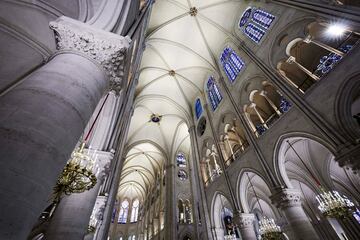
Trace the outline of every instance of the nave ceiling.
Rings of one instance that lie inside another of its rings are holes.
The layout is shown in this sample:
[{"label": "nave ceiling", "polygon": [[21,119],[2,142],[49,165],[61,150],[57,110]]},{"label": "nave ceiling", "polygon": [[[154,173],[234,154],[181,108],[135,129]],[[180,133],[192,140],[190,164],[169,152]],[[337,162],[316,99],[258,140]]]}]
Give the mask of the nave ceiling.
[{"label": "nave ceiling", "polygon": [[[195,99],[199,97],[204,101],[204,88],[209,75],[219,77],[219,57],[224,47],[231,39],[235,39],[235,31],[238,19],[242,11],[247,5],[244,1],[236,0],[157,0],[153,5],[152,11],[147,31],[146,42],[146,48],[143,54],[140,70],[139,81],[136,91],[136,98],[127,141],[128,153],[123,168],[123,172],[118,194],[119,198],[127,198],[132,199],[136,197],[143,198],[154,182],[154,178],[162,163],[169,163],[175,160],[175,156],[178,151],[184,152],[188,157],[190,153],[190,138],[187,127],[193,125],[193,107]],[[159,123],[151,120],[151,116],[160,117]],[[135,171],[136,166],[144,166]]]}]

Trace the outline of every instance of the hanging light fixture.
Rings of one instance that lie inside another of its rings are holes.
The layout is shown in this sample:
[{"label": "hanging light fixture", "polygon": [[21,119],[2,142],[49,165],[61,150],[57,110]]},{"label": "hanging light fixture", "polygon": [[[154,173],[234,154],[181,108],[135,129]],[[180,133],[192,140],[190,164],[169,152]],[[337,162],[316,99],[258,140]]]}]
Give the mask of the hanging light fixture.
[{"label": "hanging light fixture", "polygon": [[251,187],[254,193],[261,212],[263,216],[262,215],[262,219],[259,222],[259,234],[260,239],[265,240],[279,240],[283,239],[283,233],[280,227],[275,222],[275,220],[264,215],[264,213],[257,194],[249,176],[247,172],[246,174],[247,176]]},{"label": "hanging light fixture", "polygon": [[89,190],[94,187],[97,181],[96,174],[97,170],[97,166],[95,166],[95,161],[88,154],[84,152],[85,145],[89,137],[102,110],[109,95],[108,93],[103,102],[86,136],[77,148],[73,151],[69,160],[59,177],[54,188],[53,199],[55,203],[59,202],[62,194],[69,195],[73,193],[80,193]]},{"label": "hanging light fixture", "polygon": [[299,159],[309,173],[320,189],[321,193],[316,196],[316,200],[317,200],[319,204],[318,208],[325,217],[340,218],[340,219],[350,217],[356,209],[354,203],[350,200],[344,195],[340,195],[337,191],[333,190],[328,191],[322,186],[320,182],[311,171],[307,166],[295,149],[289,141],[287,142]]}]

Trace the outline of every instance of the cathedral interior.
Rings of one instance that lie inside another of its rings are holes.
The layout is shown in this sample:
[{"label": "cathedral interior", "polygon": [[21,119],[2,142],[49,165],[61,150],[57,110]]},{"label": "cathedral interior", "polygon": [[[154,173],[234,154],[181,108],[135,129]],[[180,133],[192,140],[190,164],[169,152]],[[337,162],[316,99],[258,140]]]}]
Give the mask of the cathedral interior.
[{"label": "cathedral interior", "polygon": [[360,0],[0,0],[0,177],[0,240],[294,240],[360,240],[360,64]]}]

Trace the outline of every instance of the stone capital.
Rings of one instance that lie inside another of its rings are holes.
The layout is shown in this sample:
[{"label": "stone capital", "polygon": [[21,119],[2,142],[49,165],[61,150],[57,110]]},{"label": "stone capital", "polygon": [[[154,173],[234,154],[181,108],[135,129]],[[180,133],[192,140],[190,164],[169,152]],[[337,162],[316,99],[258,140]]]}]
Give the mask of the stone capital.
[{"label": "stone capital", "polygon": [[114,157],[114,154],[110,152],[98,151],[99,150],[90,149],[86,149],[86,153],[91,157],[92,157],[95,162],[95,168],[97,172],[96,173],[96,177],[101,180],[108,174],[110,170],[110,166],[111,162]]},{"label": "stone capital", "polygon": [[235,218],[236,218],[235,220],[240,228],[247,228],[251,227],[252,228],[254,223],[255,217],[255,215],[251,213],[238,213],[240,214],[236,214]]},{"label": "stone capital", "polygon": [[95,203],[90,219],[89,225],[95,228],[99,225],[97,224],[103,220],[103,216],[107,200],[107,196],[98,196]]},{"label": "stone capital", "polygon": [[300,191],[296,189],[281,189],[270,197],[272,201],[276,206],[280,208],[284,208],[296,206],[300,206],[302,202],[302,195]]},{"label": "stone capital", "polygon": [[78,52],[93,60],[101,66],[109,77],[110,81],[110,88],[118,92],[120,91],[122,84],[124,72],[124,61],[127,49],[129,48],[131,41],[129,37],[125,37],[99,29],[93,27],[89,25],[67,17],[63,16],[55,20],[50,22],[49,26],[55,33],[55,37],[58,50]]}]

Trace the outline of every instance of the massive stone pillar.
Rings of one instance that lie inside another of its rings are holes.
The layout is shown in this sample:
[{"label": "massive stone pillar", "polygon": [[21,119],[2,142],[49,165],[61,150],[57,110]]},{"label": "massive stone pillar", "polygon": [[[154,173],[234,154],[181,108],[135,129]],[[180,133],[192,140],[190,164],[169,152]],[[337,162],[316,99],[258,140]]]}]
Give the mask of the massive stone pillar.
[{"label": "massive stone pillar", "polygon": [[239,227],[240,233],[243,240],[257,240],[257,237],[254,228],[255,215],[253,214],[241,213],[239,214],[234,216],[234,220],[237,224]]},{"label": "massive stone pillar", "polygon": [[110,80],[114,85],[121,82],[121,67],[125,51],[129,44],[128,40],[120,36],[99,30],[95,30],[85,24],[62,17],[50,26],[56,31],[59,51],[46,64],[29,75],[17,86],[0,99],[0,150],[2,161],[0,161],[0,173],[2,177],[2,183],[0,187],[0,202],[2,209],[0,220],[0,239],[25,239],[42,210],[46,207],[57,178],[68,159],[96,106],[109,85]]},{"label": "massive stone pillar", "polygon": [[[83,239],[87,232],[90,218],[98,195],[99,189],[102,183],[111,161],[113,157],[113,154],[108,152],[96,152],[97,158],[95,165],[98,165],[99,171],[97,175],[97,184],[91,189],[82,193],[75,193],[69,196],[66,196],[61,199],[48,228],[45,235],[47,239],[57,240],[57,239],[61,240],[65,239],[70,240],[74,240]],[[88,150],[87,153],[92,157],[94,150]]]},{"label": "massive stone pillar", "polygon": [[309,219],[304,211],[301,204],[302,204],[301,194],[298,190],[294,189],[283,189],[275,194],[271,196],[272,201],[283,211],[286,218],[293,231],[295,236],[297,240],[320,240],[314,228],[310,222]]},{"label": "massive stone pillar", "polygon": [[166,178],[166,186],[165,194],[166,198],[165,209],[165,239],[176,239],[177,233],[176,234],[177,230],[176,210],[177,202],[176,200],[174,190],[175,192],[175,165],[171,163],[167,165],[165,178]]}]

